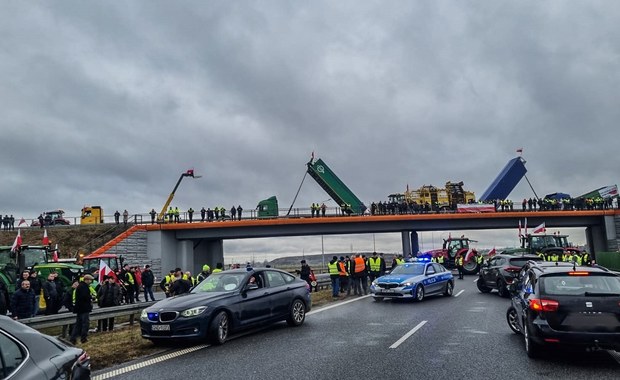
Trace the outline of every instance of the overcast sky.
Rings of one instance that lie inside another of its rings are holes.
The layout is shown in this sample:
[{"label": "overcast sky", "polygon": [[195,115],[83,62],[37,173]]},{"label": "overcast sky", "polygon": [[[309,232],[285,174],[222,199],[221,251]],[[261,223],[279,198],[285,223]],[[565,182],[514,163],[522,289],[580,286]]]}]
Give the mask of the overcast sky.
[{"label": "overcast sky", "polygon": [[[166,1],[92,2],[4,1],[0,3],[0,156],[1,160],[0,213],[33,219],[44,210],[61,208],[74,218],[85,204],[101,205],[107,215],[126,209],[132,214],[160,210],[181,173],[192,167],[203,178],[183,180],[172,204],[180,209],[240,205],[249,211],[260,201],[275,194],[285,210],[291,205],[313,151],[365,202],[385,200],[388,194],[428,184],[443,187],[446,181],[461,181],[479,197],[521,146],[529,178],[538,196],[561,191],[576,196],[618,181],[618,136],[620,73],[620,1],[358,1],[293,2]],[[270,240],[226,244],[228,251],[321,251],[319,236],[277,243]],[[314,201],[336,206],[316,183],[307,177],[294,206],[306,207]],[[515,200],[534,196],[524,180],[509,197]],[[329,250],[348,249],[359,240],[344,238],[329,244]],[[382,245],[395,240],[395,250],[400,246],[400,235],[381,236]],[[499,232],[483,234],[501,245]],[[513,232],[501,242],[516,240]]]}]

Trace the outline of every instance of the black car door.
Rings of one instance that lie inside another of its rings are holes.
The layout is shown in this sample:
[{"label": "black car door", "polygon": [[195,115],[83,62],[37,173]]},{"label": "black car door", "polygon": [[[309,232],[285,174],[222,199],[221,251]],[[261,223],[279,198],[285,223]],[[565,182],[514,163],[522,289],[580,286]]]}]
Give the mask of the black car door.
[{"label": "black car door", "polygon": [[293,283],[287,283],[284,278],[282,273],[275,271],[265,271],[266,276],[271,294],[271,315],[275,318],[279,318],[288,315],[290,303],[292,299],[293,291],[291,290],[294,285]]},{"label": "black car door", "polygon": [[[247,327],[253,325],[259,324],[269,319],[271,314],[270,297],[270,290],[265,286],[265,282],[263,272],[255,272],[254,275],[249,277],[248,280],[241,291],[239,305],[240,310],[239,315],[239,323],[241,327]],[[254,277],[256,285],[250,285],[250,279]]]}]

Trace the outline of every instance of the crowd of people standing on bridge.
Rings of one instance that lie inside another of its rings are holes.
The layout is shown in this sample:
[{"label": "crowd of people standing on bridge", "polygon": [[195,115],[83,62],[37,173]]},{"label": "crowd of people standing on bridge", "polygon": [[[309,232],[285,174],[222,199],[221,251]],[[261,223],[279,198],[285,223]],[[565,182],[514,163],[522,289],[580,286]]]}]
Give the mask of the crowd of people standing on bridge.
[{"label": "crowd of people standing on bridge", "polygon": [[[582,197],[574,198],[569,197],[557,198],[531,198],[522,200],[520,211],[557,211],[561,210],[572,211],[620,209],[620,202],[617,197],[598,197],[586,198]],[[419,204],[414,201],[410,202],[404,201],[400,202],[392,201],[380,202],[370,204],[370,215],[395,215],[418,214],[441,212],[455,212],[458,205],[442,205],[437,202],[433,203],[426,202],[423,204]],[[498,199],[493,201],[479,202],[477,204],[492,204],[497,212],[503,212],[516,211],[519,206],[515,206],[513,201],[509,199]]]}]

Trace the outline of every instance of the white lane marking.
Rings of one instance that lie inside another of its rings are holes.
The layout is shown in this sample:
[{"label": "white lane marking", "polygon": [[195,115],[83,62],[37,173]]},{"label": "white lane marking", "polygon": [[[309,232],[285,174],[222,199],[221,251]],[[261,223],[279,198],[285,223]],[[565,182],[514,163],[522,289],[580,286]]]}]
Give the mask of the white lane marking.
[{"label": "white lane marking", "polygon": [[463,290],[465,289],[461,290],[455,295],[453,296],[456,297],[457,297],[462,294],[465,290]]},{"label": "white lane marking", "polygon": [[426,320],[421,322],[406,334],[393,344],[388,348],[392,349],[396,348],[412,335],[417,331],[425,324],[428,322]]},{"label": "white lane marking", "polygon": [[311,315],[337,307],[345,305],[349,303],[358,301],[372,296],[370,295],[364,295],[353,299],[341,302],[338,302],[329,306],[322,307],[318,309],[315,309],[305,314],[307,315]]},{"label": "white lane marking", "polygon": [[100,380],[112,378],[139,369],[161,362],[171,359],[196,351],[209,347],[208,345],[200,345],[177,351],[176,351],[141,362],[111,371],[97,375],[92,377],[92,380]]},{"label": "white lane marking", "polygon": [[479,277],[478,277],[472,282],[475,283],[479,280]]}]

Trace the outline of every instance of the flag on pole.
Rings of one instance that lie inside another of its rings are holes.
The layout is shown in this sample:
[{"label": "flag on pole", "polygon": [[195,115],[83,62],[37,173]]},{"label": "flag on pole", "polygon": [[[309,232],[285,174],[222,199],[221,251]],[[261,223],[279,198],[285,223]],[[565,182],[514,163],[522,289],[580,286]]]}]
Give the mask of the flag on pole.
[{"label": "flag on pole", "polygon": [[544,233],[546,230],[545,226],[545,222],[544,222],[538,226],[534,229],[533,233]]},{"label": "flag on pole", "polygon": [[53,262],[57,262],[59,261],[58,252],[58,244],[56,244],[53,252],[53,256],[52,258]]},{"label": "flag on pole", "polygon": [[518,230],[518,237],[522,237],[523,236],[521,230],[521,222],[519,219]]},{"label": "flag on pole", "polygon": [[113,277],[116,281],[118,281],[117,277],[113,270],[108,266],[104,260],[100,260],[99,273],[99,282],[101,283],[104,279],[105,276],[109,276]]},{"label": "flag on pole", "polygon": [[494,256],[496,253],[496,249],[494,246],[493,249],[490,250],[487,254],[487,256]]},{"label": "flag on pole", "polygon": [[22,225],[23,224],[27,224],[26,220],[22,217],[19,222],[18,225],[18,227]]},{"label": "flag on pole", "polygon": [[18,233],[13,244],[11,248],[11,252],[15,252],[16,251],[21,247],[22,243],[22,239],[20,231],[20,229],[18,229]]},{"label": "flag on pole", "polygon": [[524,227],[524,234],[526,237],[528,233],[527,232],[527,218],[525,218]]},{"label": "flag on pole", "polygon": [[42,243],[44,246],[48,246],[50,243],[47,233],[47,231],[48,230],[44,229],[44,233],[42,241]]}]

